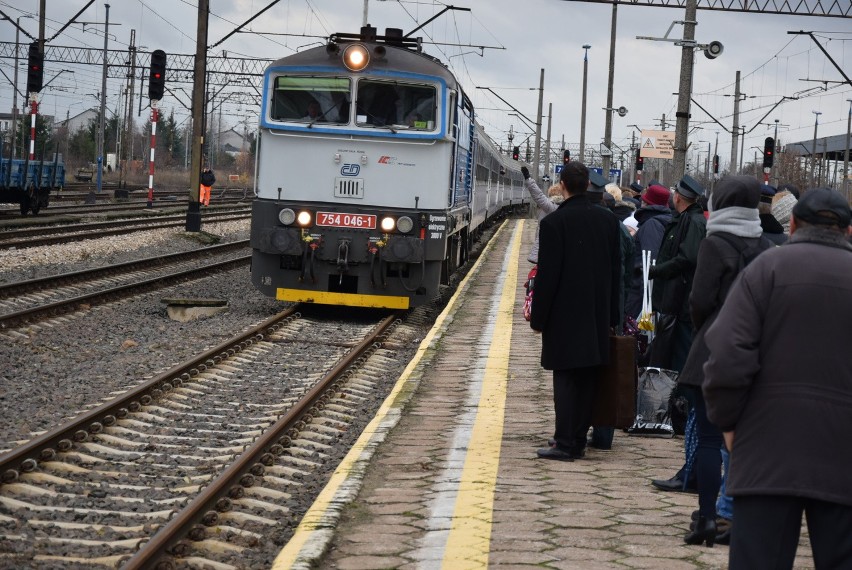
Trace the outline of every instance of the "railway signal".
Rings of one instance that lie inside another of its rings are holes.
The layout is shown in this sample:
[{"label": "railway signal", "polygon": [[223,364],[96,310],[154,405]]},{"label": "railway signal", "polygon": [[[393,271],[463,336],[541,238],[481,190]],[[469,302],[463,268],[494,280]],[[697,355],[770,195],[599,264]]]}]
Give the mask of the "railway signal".
[{"label": "railway signal", "polygon": [[564,150],[563,151],[563,165],[567,165],[570,161],[570,150],[566,149]]},{"label": "railway signal", "polygon": [[151,55],[151,59],[149,79],[149,99],[154,100],[161,100],[163,96],[165,87],[166,57],[166,53],[162,50],[155,50]]},{"label": "railway signal", "polygon": [[775,141],[773,137],[767,137],[765,140],[765,144],[763,154],[763,168],[771,168],[773,165],[774,159]]},{"label": "railway signal", "polygon": [[518,146],[514,146],[512,150],[512,158],[515,160],[519,160],[519,148]]},{"label": "railway signal", "polygon": [[713,173],[718,175],[719,171],[719,155],[714,155],[713,160]]},{"label": "railway signal", "polygon": [[43,53],[39,47],[39,43],[35,41],[29,45],[28,64],[27,87],[27,93],[39,93],[43,85]]},{"label": "railway signal", "polygon": [[635,169],[638,173],[638,171],[642,171],[644,167],[644,159],[645,158],[640,155],[640,149],[636,149],[636,154]]}]

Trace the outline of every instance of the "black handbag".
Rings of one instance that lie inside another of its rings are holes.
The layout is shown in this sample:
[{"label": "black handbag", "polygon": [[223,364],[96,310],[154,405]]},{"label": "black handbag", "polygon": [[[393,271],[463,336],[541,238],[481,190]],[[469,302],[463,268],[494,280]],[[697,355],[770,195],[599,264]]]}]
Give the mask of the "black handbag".
[{"label": "black handbag", "polygon": [[674,346],[677,319],[677,315],[657,313],[654,330],[654,337],[649,346],[649,354],[647,362],[643,362],[646,366],[667,369],[672,369],[671,363]]}]

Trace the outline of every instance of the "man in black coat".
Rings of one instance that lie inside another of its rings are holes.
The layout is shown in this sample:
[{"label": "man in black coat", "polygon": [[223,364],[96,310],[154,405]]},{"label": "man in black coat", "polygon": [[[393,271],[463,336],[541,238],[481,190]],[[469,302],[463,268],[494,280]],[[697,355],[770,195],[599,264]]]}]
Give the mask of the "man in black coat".
[{"label": "man in black coat", "polygon": [[[697,200],[705,191],[693,178],[685,175],[675,188],[674,199],[675,213],[666,228],[656,264],[649,269],[649,278],[653,279],[652,304],[657,314],[658,325],[671,319],[672,335],[664,334],[663,326],[658,326],[657,335],[651,350],[651,365],[678,371],[682,370],[692,342],[693,330],[688,303],[697,262],[699,246],[706,233],[706,220]],[[670,336],[670,342],[663,346],[662,340]]]},{"label": "man in black coat", "polygon": [[589,171],[581,162],[571,162],[562,169],[560,184],[565,200],[559,208],[540,221],[540,243],[535,295],[530,323],[533,330],[543,333],[541,367],[553,371],[554,402],[556,421],[553,446],[538,450],[538,457],[570,461],[584,455],[599,368],[609,362],[609,329],[619,324],[620,233],[619,222],[612,213],[591,203],[585,194],[589,184]]}]

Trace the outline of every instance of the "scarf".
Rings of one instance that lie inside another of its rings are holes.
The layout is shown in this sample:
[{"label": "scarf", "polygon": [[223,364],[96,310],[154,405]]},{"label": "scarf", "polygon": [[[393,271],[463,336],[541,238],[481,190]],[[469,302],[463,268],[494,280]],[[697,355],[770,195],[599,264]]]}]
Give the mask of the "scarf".
[{"label": "scarf", "polygon": [[737,236],[745,238],[755,238],[760,237],[763,231],[761,227],[758,211],[756,208],[737,207],[729,207],[718,210],[712,210],[707,221],[706,230],[707,235],[719,232],[725,232]]}]

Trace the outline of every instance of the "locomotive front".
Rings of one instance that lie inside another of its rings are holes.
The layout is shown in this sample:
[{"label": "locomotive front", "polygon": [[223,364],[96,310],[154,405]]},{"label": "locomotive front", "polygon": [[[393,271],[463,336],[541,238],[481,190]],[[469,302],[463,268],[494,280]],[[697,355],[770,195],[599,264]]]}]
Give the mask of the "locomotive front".
[{"label": "locomotive front", "polygon": [[265,73],[261,118],[256,198],[253,204],[251,237],[253,284],[263,293],[281,300],[372,307],[405,308],[429,302],[436,296],[449,241],[469,222],[469,199],[471,140],[459,136],[458,88],[454,78],[441,63],[419,52],[419,41],[402,38],[399,32],[377,37],[373,28],[365,28],[360,36],[334,35],[326,46],[301,52],[273,63]]}]

